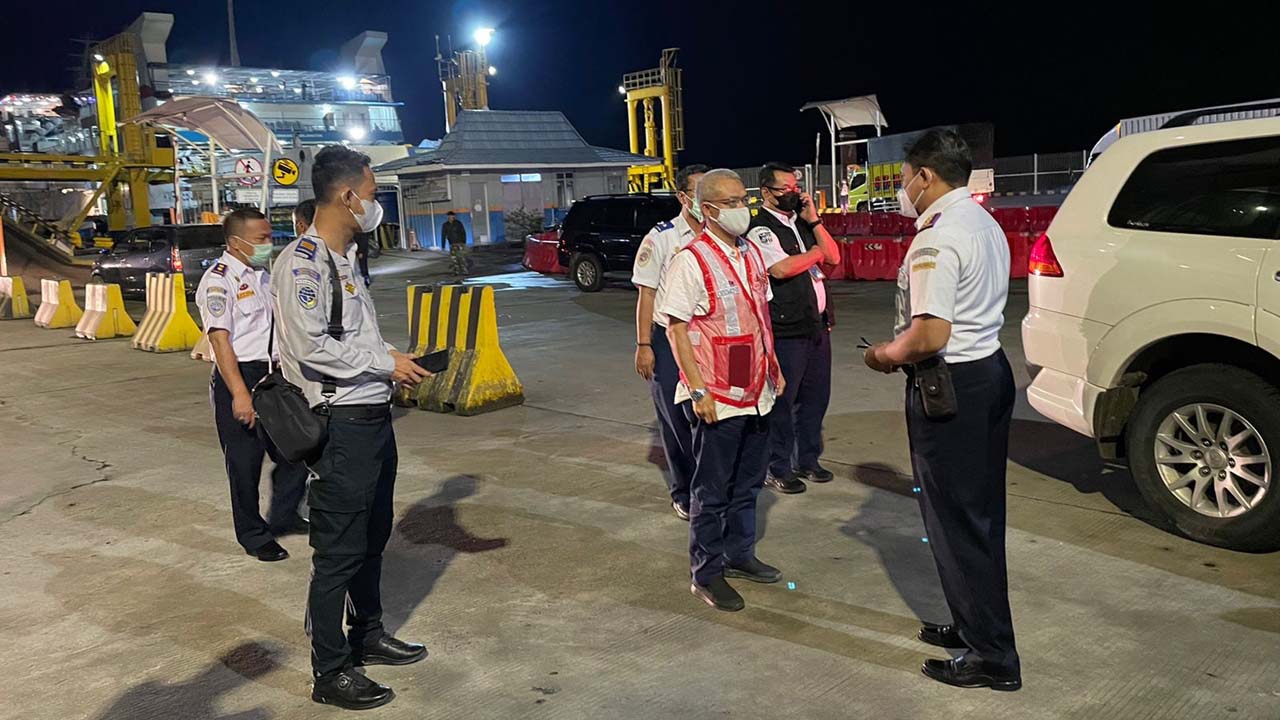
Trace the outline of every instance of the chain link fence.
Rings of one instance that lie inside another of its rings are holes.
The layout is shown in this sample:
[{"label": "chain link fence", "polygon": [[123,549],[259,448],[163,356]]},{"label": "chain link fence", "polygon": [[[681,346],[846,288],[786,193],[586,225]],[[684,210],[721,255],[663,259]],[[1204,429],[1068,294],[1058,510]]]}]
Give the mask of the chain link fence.
[{"label": "chain link fence", "polygon": [[999,194],[1065,194],[1085,170],[1088,158],[1087,151],[1052,153],[996,158],[994,163],[995,179],[995,192]]}]

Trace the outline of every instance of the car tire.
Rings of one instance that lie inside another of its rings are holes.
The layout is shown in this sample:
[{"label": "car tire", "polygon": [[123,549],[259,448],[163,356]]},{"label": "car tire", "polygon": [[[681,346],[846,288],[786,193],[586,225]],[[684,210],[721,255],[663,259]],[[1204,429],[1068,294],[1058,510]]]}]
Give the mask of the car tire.
[{"label": "car tire", "polygon": [[591,293],[600,291],[604,284],[604,273],[603,266],[599,258],[592,254],[586,253],[579,253],[573,256],[570,269],[572,278],[577,286],[581,291]]},{"label": "car tire", "polygon": [[[1138,489],[1149,505],[1170,520],[1184,535],[1204,543],[1237,550],[1259,552],[1280,549],[1280,488],[1276,488],[1276,471],[1280,466],[1280,389],[1254,373],[1229,365],[1203,364],[1170,373],[1143,391],[1125,432],[1131,471]],[[1238,440],[1224,444],[1221,429],[1226,410],[1234,415],[1225,434]],[[1269,481],[1264,488],[1250,482],[1240,472]],[[1267,462],[1240,462],[1236,459],[1267,457]],[[1245,509],[1235,492],[1241,492],[1251,507]],[[1223,483],[1234,483],[1234,491]]]}]

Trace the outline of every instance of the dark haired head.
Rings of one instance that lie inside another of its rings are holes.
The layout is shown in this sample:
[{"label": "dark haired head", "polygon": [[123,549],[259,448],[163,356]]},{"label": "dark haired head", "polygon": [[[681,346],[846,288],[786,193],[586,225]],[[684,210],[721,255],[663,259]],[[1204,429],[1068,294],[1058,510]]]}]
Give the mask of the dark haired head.
[{"label": "dark haired head", "polygon": [[758,183],[760,187],[773,187],[776,181],[776,173],[784,173],[794,178],[795,170],[792,166],[779,162],[768,162],[761,167],[758,176]]},{"label": "dark haired head", "polygon": [[451,210],[446,213],[449,218],[453,218],[456,217],[456,213]]},{"label": "dark haired head", "polygon": [[709,166],[702,164],[692,164],[681,168],[677,173],[675,179],[677,190],[685,193],[691,196],[694,194],[695,188],[691,182],[692,176],[705,174],[711,170]]},{"label": "dark haired head", "polygon": [[308,227],[313,223],[316,210],[316,201],[313,199],[308,199],[299,203],[295,208],[294,213],[296,218],[304,222]]},{"label": "dark haired head", "polygon": [[365,169],[370,167],[370,157],[340,145],[331,145],[321,149],[315,156],[312,171],[312,183],[317,202],[321,204],[326,204],[337,200],[340,189],[356,187],[363,178]]},{"label": "dark haired head", "polygon": [[239,208],[226,215],[223,221],[224,238],[229,240],[232,236],[243,237],[245,233],[245,226],[248,221],[255,220],[265,220],[266,216],[255,208]]},{"label": "dark haired head", "polygon": [[906,148],[905,162],[918,172],[926,168],[930,170],[944,182],[954,188],[967,186],[972,169],[972,154],[969,147],[962,137],[953,130],[946,128],[934,128],[927,131]]}]

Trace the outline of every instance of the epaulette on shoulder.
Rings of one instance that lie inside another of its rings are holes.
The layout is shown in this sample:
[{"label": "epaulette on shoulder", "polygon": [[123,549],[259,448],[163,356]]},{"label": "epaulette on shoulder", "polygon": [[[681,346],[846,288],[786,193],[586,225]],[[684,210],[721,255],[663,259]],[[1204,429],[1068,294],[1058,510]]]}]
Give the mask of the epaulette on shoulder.
[{"label": "epaulette on shoulder", "polygon": [[308,260],[314,260],[318,250],[318,245],[313,239],[303,237],[297,244],[295,248],[295,254]]},{"label": "epaulette on shoulder", "polygon": [[662,232],[674,228],[673,222],[669,221],[661,221],[654,226],[654,231]]},{"label": "epaulette on shoulder", "polygon": [[224,277],[228,268],[227,263],[219,262],[213,266],[211,270],[211,274],[218,277]]}]

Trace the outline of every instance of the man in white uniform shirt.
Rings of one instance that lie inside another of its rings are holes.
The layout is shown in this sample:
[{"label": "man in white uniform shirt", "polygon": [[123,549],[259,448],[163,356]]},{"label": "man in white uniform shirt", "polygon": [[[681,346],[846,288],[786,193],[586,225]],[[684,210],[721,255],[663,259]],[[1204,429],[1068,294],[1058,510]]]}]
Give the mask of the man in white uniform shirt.
[{"label": "man in white uniform shirt", "polygon": [[668,332],[682,376],[675,397],[692,425],[695,467],[691,482],[690,525],[691,592],[710,606],[725,611],[741,610],[746,603],[724,578],[735,577],[763,583],[778,582],[782,573],[755,557],[756,503],[766,473],[770,411],[785,386],[773,348],[767,304],[770,296],[767,269],[758,250],[741,237],[751,221],[745,188],[736,173],[721,169],[708,172],[697,185],[695,199],[708,223],[704,232],[676,255],[663,279],[657,298],[658,311],[668,317]]},{"label": "man in white uniform shirt", "polygon": [[1009,601],[1005,545],[1007,448],[1015,390],[1011,369],[998,340],[1009,286],[1010,255],[1005,234],[987,211],[971,199],[966,185],[973,165],[967,143],[953,130],[936,129],[926,132],[907,149],[899,200],[903,213],[918,218],[918,231],[899,274],[898,314],[894,340],[865,350],[866,365],[886,373],[904,367],[908,375],[906,411],[913,470],[928,538],[952,617],[950,624],[924,624],[919,633],[920,640],[940,647],[966,649],[962,656],[946,660],[928,659],[921,669],[926,676],[950,685],[1012,691],[1022,686]]},{"label": "man in white uniform shirt", "polygon": [[666,316],[655,311],[655,297],[662,278],[675,255],[702,232],[701,213],[694,202],[696,184],[710,168],[704,165],[693,164],[683,168],[675,175],[682,211],[674,219],[656,225],[642,241],[634,263],[632,281],[638,289],[636,316],[636,342],[635,365],[638,374],[649,382],[668,470],[667,479],[673,511],[682,520],[689,520],[689,486],[694,467],[691,427],[674,398],[679,378],[679,370],[666,335],[667,323]]},{"label": "man in white uniform shirt", "polygon": [[[272,257],[271,226],[261,212],[252,209],[238,209],[228,214],[223,223],[227,250],[203,275],[196,291],[196,302],[216,360],[210,390],[219,439],[230,484],[232,515],[237,540],[248,554],[266,563],[288,558],[288,553],[275,539],[289,533],[307,531],[306,523],[297,513],[308,473],[305,465],[288,463],[256,424],[251,395],[252,388],[267,374],[272,316],[268,270]],[[269,455],[275,464],[272,474],[272,498],[268,521],[263,519],[259,507],[259,489],[264,455]]]}]

